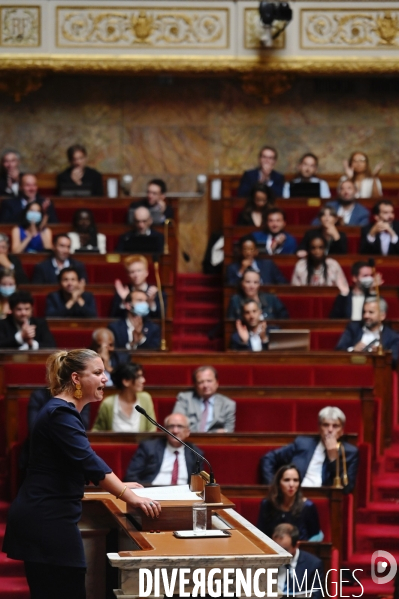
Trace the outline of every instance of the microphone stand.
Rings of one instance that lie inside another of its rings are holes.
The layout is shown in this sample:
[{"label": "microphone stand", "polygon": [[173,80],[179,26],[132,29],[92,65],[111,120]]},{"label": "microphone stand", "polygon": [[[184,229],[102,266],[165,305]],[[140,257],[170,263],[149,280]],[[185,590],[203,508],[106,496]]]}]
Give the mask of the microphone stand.
[{"label": "microphone stand", "polygon": [[154,270],[157,288],[159,301],[160,305],[161,319],[161,351],[167,351],[168,349],[166,342],[166,329],[165,306],[162,292],[162,288],[161,281],[159,271],[159,260],[157,255],[153,257]]},{"label": "microphone stand", "polygon": [[[205,485],[205,503],[221,503],[221,496],[220,485],[216,483],[212,467],[209,461],[202,455],[172,433],[167,429],[152,418],[148,414],[141,406],[137,405],[136,404],[135,409],[152,423],[192,452],[197,456],[197,464],[199,464],[199,460],[203,460],[208,464],[210,471],[209,475],[210,477],[210,482]],[[195,475],[199,474],[198,471]]]}]

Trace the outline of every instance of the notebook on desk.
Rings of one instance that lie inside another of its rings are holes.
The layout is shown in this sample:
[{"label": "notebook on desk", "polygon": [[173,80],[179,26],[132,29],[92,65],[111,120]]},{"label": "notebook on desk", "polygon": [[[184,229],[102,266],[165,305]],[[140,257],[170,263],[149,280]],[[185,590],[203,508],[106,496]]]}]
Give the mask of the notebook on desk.
[{"label": "notebook on desk", "polygon": [[310,329],[273,329],[269,331],[269,343],[268,347],[269,351],[299,350],[304,351],[310,351]]}]

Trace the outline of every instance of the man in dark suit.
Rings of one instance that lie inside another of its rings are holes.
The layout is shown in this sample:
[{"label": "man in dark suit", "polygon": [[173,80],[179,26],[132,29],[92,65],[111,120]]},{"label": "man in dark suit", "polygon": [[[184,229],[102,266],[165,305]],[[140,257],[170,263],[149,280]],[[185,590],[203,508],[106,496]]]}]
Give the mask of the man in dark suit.
[{"label": "man in dark suit", "polygon": [[134,211],[133,228],[131,232],[124,234],[120,236],[116,248],[116,252],[143,253],[162,254],[164,250],[164,235],[151,228],[152,222],[151,214],[147,208],[143,207],[139,207]]},{"label": "man in dark suit", "polygon": [[19,190],[19,194],[17,198],[11,198],[3,200],[1,204],[0,215],[0,222],[5,223],[19,223],[23,212],[27,205],[36,202],[40,204],[44,212],[44,219],[46,223],[59,223],[54,206],[50,200],[38,195],[38,188],[36,176],[32,174],[28,173],[22,176]]},{"label": "man in dark suit", "polygon": [[[186,484],[190,482],[191,474],[198,472],[202,469],[202,463],[196,464],[199,460],[195,454],[186,448],[178,441],[168,435],[161,439],[152,439],[144,441],[140,444],[130,463],[124,480],[137,482],[144,485],[162,486],[167,485]],[[164,426],[180,440],[185,441],[190,436],[189,420],[184,414],[173,413],[165,418]],[[187,444],[202,455],[204,454],[199,448],[192,444]]]},{"label": "man in dark suit", "polygon": [[381,298],[378,304],[376,297],[369,297],[364,300],[363,315],[363,320],[360,322],[349,322],[336,347],[336,350],[345,350],[351,352],[356,352],[377,351],[381,342],[383,349],[392,351],[392,366],[395,367],[399,356],[399,334],[384,324],[387,312],[387,302]]},{"label": "man in dark suit", "polygon": [[[355,184],[349,180],[343,180],[338,187],[338,196],[337,200],[325,203],[325,205],[333,208],[341,219],[342,225],[357,226],[364,226],[368,225],[370,216],[369,210],[357,202],[356,203],[357,191]],[[312,225],[320,225],[320,220],[318,217],[312,221]]]},{"label": "man in dark suit", "polygon": [[265,285],[270,284],[287,284],[287,280],[272,260],[257,259],[258,251],[255,238],[251,233],[240,238],[238,243],[240,251],[240,261],[228,265],[226,271],[226,281],[228,285],[237,285],[241,280],[243,275],[247,268],[251,268],[259,273],[261,278],[261,284]]},{"label": "man in dark suit", "polygon": [[383,255],[399,255],[399,221],[395,220],[395,213],[394,206],[390,200],[380,200],[372,209],[373,218],[375,222],[362,228],[361,234],[360,253],[364,254]]},{"label": "man in dark suit", "polygon": [[312,599],[321,599],[325,596],[324,591],[324,578],[323,565],[321,560],[315,556],[297,547],[299,536],[298,528],[291,524],[279,524],[274,530],[273,535],[273,540],[285,550],[292,555],[292,559],[289,565],[284,565],[279,567],[278,578],[278,587],[283,597],[299,596],[298,593],[306,593],[306,597],[312,597]]},{"label": "man in dark suit", "polygon": [[[302,486],[316,487],[332,485],[336,474],[337,459],[339,456],[339,471],[344,494],[351,493],[355,485],[358,466],[358,448],[344,441],[339,443],[343,446],[337,450],[338,440],[343,436],[346,418],[343,412],[337,407],[325,407],[318,414],[320,436],[311,437],[298,436],[293,443],[269,452],[261,458],[261,478],[263,484],[271,484],[275,474],[280,467],[291,463],[295,465],[301,474]],[[342,447],[344,448],[348,481],[344,479],[343,458]]]},{"label": "man in dark suit", "polygon": [[270,187],[276,197],[282,197],[284,182],[284,175],[274,170],[274,169],[278,156],[277,150],[270,146],[263,146],[259,153],[259,167],[254,169],[245,171],[241,179],[237,193],[238,197],[249,197],[249,196],[254,185],[259,182],[264,183]]},{"label": "man in dark suit", "polygon": [[96,170],[87,166],[87,151],[85,147],[79,144],[75,144],[67,149],[67,158],[71,166],[57,176],[57,187],[59,195],[72,196],[104,196],[103,188],[102,175]]},{"label": "man in dark suit", "polygon": [[20,179],[22,174],[20,168],[20,161],[21,157],[19,152],[16,149],[6,148],[1,155],[0,176],[0,197],[7,196],[16,198],[18,197],[19,191]]},{"label": "man in dark suit", "polygon": [[10,296],[9,301],[11,312],[5,319],[0,321],[0,349],[35,350],[46,348],[56,348],[55,341],[44,318],[36,318],[32,316],[33,310],[33,298],[29,292],[22,291],[18,291]]},{"label": "man in dark suit", "polygon": [[79,278],[79,272],[74,267],[67,267],[60,272],[59,277],[60,289],[49,294],[46,299],[46,306],[45,313],[46,317],[67,318],[97,318],[97,310],[95,300],[93,294],[85,291],[85,280]]},{"label": "man in dark suit", "polygon": [[174,215],[172,207],[168,205],[166,196],[167,188],[166,183],[161,179],[152,179],[147,186],[147,197],[131,203],[129,208],[128,219],[129,224],[133,224],[135,210],[140,207],[144,207],[149,209],[153,224],[160,224],[164,223],[166,219],[172,219]]},{"label": "man in dark suit", "polygon": [[286,223],[286,219],[284,211],[278,208],[273,208],[268,211],[266,225],[266,231],[257,231],[252,234],[258,245],[262,245],[267,254],[271,255],[288,254],[296,254],[297,244],[295,238],[285,231]]},{"label": "man in dark suit", "polygon": [[54,239],[54,247],[53,256],[36,265],[33,272],[32,281],[33,284],[53,284],[58,283],[58,278],[60,273],[64,268],[73,267],[79,274],[79,278],[87,281],[87,276],[86,269],[83,263],[71,257],[71,241],[66,234],[59,234]]},{"label": "man in dark suit", "polygon": [[115,345],[117,349],[127,349],[131,350],[142,349],[159,349],[161,340],[159,326],[151,321],[148,317],[149,311],[148,298],[145,292],[141,291],[131,291],[124,302],[125,310],[125,318],[119,320],[110,324],[108,328],[113,332],[115,339]]},{"label": "man in dark suit", "polygon": [[262,311],[256,300],[250,299],[245,299],[242,308],[242,320],[236,320],[236,331],[232,334],[231,341],[231,349],[236,350],[242,350],[258,352],[268,350],[269,339],[266,320],[262,319]]},{"label": "man in dark suit", "polygon": [[[349,319],[353,321],[361,321],[363,316],[363,306],[366,297],[375,296],[375,279],[373,273],[373,269],[366,261],[358,261],[353,264],[351,268],[352,282],[354,282],[348,295],[344,295],[340,294],[336,297],[331,311],[329,317],[339,319]],[[378,282],[380,286],[383,282],[381,277],[377,272]]]}]

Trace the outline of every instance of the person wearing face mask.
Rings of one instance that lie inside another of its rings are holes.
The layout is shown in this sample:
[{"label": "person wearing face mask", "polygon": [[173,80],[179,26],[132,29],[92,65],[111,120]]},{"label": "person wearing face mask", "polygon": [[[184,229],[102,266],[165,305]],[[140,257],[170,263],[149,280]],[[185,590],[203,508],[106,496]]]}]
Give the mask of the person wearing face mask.
[{"label": "person wearing face mask", "polygon": [[[358,196],[355,184],[349,180],[344,180],[339,183],[337,190],[338,194],[337,200],[325,203],[327,207],[332,207],[340,218],[340,224],[352,226],[364,226],[368,225],[370,217],[370,211],[355,200]],[[318,217],[312,221],[312,225],[320,225],[320,219]]]},{"label": "person wearing face mask", "polygon": [[41,224],[43,219],[43,210],[39,203],[33,202],[27,205],[23,212],[20,225],[13,228],[11,232],[12,248],[12,252],[16,254],[23,253],[34,253],[41,252],[52,249],[52,231],[47,227],[41,228]]},{"label": "person wearing face mask", "polygon": [[307,231],[304,236],[298,247],[297,256],[301,258],[306,257],[307,253],[306,247],[309,245],[309,240],[322,234],[326,242],[326,254],[347,254],[347,239],[346,234],[337,228],[339,218],[335,210],[330,206],[325,206],[319,211],[319,216],[321,227]]},{"label": "person wearing face mask", "polygon": [[260,227],[266,223],[267,212],[274,205],[274,194],[268,186],[262,183],[258,183],[252,188],[250,198],[243,209],[238,216],[237,225]]},{"label": "person wearing face mask", "polygon": [[141,291],[131,291],[124,301],[125,310],[125,314],[124,318],[110,324],[108,328],[113,332],[115,339],[115,347],[118,349],[130,349],[128,350],[146,349],[155,350],[160,348],[160,328],[148,318],[150,312],[147,295]]},{"label": "person wearing face mask", "polygon": [[306,183],[319,183],[319,197],[323,199],[328,199],[332,196],[327,181],[321,179],[316,176],[318,165],[318,159],[316,155],[312,153],[305,153],[300,159],[298,164],[296,177],[290,182],[285,182],[283,190],[283,196],[286,200],[292,196],[291,189],[291,184]]},{"label": "person wearing face mask", "polygon": [[16,283],[14,273],[12,270],[2,270],[0,273],[0,319],[3,319],[7,317],[7,315],[11,313],[11,310],[9,304],[9,298],[16,290]]},{"label": "person wearing face mask", "polygon": [[352,286],[348,295],[339,294],[335,299],[329,318],[346,319],[353,321],[361,321],[362,317],[363,307],[366,297],[375,296],[375,288],[376,282],[381,286],[384,282],[379,272],[373,277],[373,269],[366,261],[358,261],[351,266]]},{"label": "person wearing face mask", "polygon": [[387,200],[381,200],[373,207],[372,212],[374,223],[362,228],[361,234],[360,251],[361,254],[383,255],[399,255],[399,221],[395,219],[395,208],[391,201]]},{"label": "person wearing face mask", "polygon": [[261,278],[261,284],[287,284],[287,281],[279,269],[271,259],[258,259],[258,250],[255,239],[252,234],[241,237],[238,243],[240,255],[239,260],[227,266],[226,273],[226,283],[229,285],[237,285],[241,280],[245,271],[250,268],[259,273]]},{"label": "person wearing face mask", "polygon": [[251,299],[261,306],[262,314],[263,318],[270,319],[289,318],[289,314],[285,306],[276,295],[267,293],[260,291],[260,274],[251,268],[247,268],[238,286],[238,293],[233,295],[230,299],[227,314],[227,318],[236,320],[241,318],[242,308],[244,301]]},{"label": "person wearing face mask", "polygon": [[59,275],[59,279],[60,289],[49,294],[46,299],[45,317],[58,318],[97,318],[97,313],[96,303],[92,293],[85,291],[85,280],[79,278],[79,272],[73,267],[63,268]]}]

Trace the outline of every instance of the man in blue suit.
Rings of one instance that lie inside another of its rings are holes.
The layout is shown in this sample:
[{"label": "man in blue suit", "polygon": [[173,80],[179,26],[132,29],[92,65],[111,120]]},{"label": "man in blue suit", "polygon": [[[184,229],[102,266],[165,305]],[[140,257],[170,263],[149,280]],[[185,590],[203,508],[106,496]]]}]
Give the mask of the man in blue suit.
[{"label": "man in blue suit", "polygon": [[[344,441],[340,442],[341,448],[337,449],[338,441],[344,433],[346,418],[343,412],[338,407],[325,407],[318,414],[320,436],[311,437],[298,436],[293,443],[269,452],[261,458],[261,479],[263,484],[271,484],[275,474],[281,466],[292,463],[297,467],[300,473],[302,486],[316,487],[332,485],[336,474],[337,459],[339,458],[339,471],[344,494],[351,493],[355,485],[358,466],[358,448]],[[343,463],[345,458],[348,479],[345,480]]]},{"label": "man in blue suit", "polygon": [[152,322],[148,317],[149,311],[148,298],[145,292],[141,291],[131,291],[124,302],[125,308],[125,317],[117,321],[110,324],[108,328],[113,332],[115,339],[115,347],[118,349],[127,349],[131,350],[144,349],[159,349],[161,340],[160,329],[158,325]]},{"label": "man in blue suit", "polygon": [[54,246],[53,255],[41,262],[35,265],[32,278],[32,284],[53,284],[58,283],[58,278],[61,271],[65,268],[72,267],[78,271],[79,275],[79,279],[83,279],[87,282],[87,274],[86,269],[83,263],[71,257],[71,241],[67,234],[61,233],[54,238],[53,243]]},{"label": "man in blue suit", "polygon": [[258,244],[261,244],[265,246],[265,250],[269,255],[284,254],[296,254],[297,244],[295,238],[285,231],[286,224],[286,220],[284,211],[278,208],[273,208],[268,212],[267,221],[267,227],[265,231],[257,231],[252,234]]},{"label": "man in blue suit", "polygon": [[270,187],[273,192],[275,197],[282,197],[284,182],[284,175],[274,170],[274,169],[278,156],[277,150],[270,146],[263,146],[259,153],[259,167],[245,171],[241,179],[237,193],[238,197],[247,197],[249,196],[254,185],[259,182],[264,183]]},{"label": "man in blue suit", "polygon": [[[315,599],[321,599],[325,596],[324,591],[324,580],[323,565],[321,560],[315,556],[297,547],[299,536],[298,528],[291,524],[285,523],[279,525],[274,529],[273,536],[273,540],[285,550],[292,555],[292,559],[289,565],[284,565],[279,567],[278,578],[278,587],[283,597],[300,596],[297,594]],[[301,594],[306,592],[306,596]]]},{"label": "man in blue suit", "polygon": [[32,202],[36,202],[40,204],[43,210],[48,223],[59,223],[54,206],[50,200],[38,195],[38,188],[37,179],[35,175],[27,173],[22,176],[19,191],[18,197],[13,197],[3,200],[1,204],[0,215],[0,222],[5,223],[17,223],[21,220],[22,214],[26,206]]},{"label": "man in blue suit", "polygon": [[240,238],[238,243],[240,251],[240,260],[227,266],[226,273],[226,281],[228,285],[237,285],[241,280],[243,275],[247,268],[251,268],[260,274],[261,280],[261,284],[265,285],[270,284],[287,284],[287,280],[272,260],[257,259],[258,251],[255,238],[251,233]]},{"label": "man in blue suit", "polygon": [[[343,180],[338,187],[338,199],[334,201],[328,202],[325,205],[333,208],[341,219],[342,225],[357,226],[365,226],[369,224],[370,216],[370,211],[360,204],[356,202],[357,190],[354,183],[349,180]],[[320,220],[317,218],[312,221],[312,225],[320,225]]]},{"label": "man in blue suit", "polygon": [[381,298],[378,303],[375,296],[370,296],[365,299],[363,309],[363,321],[349,322],[336,347],[336,350],[345,350],[351,352],[358,352],[377,351],[380,342],[384,350],[390,350],[392,353],[392,367],[395,368],[398,360],[399,352],[399,334],[384,324],[387,312],[387,304],[385,300]]}]

